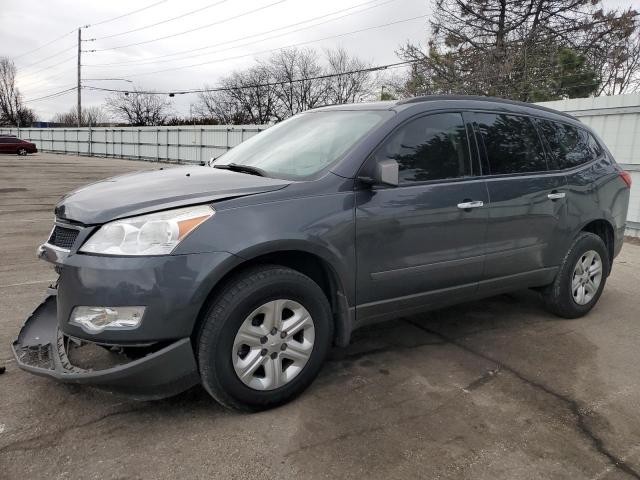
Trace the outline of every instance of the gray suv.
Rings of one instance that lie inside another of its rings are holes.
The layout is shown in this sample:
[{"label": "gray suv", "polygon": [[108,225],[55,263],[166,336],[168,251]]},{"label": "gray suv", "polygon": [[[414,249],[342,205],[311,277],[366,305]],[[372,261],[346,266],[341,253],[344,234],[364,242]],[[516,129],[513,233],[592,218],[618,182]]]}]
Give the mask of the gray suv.
[{"label": "gray suv", "polygon": [[598,300],[623,241],[630,186],[630,176],[619,168],[600,138],[570,115],[527,104],[480,97],[423,97],[400,101],[326,107],[300,114],[257,135],[206,166],[187,166],[130,174],[95,183],[68,194],[56,205],[54,229],[37,253],[60,274],[45,300],[28,318],[12,348],[22,369],[65,382],[91,385],[143,399],[173,395],[200,383],[220,404],[252,412],[281,404],[301,393],[313,381],[332,345],[347,346],[352,332],[363,325],[519,289],[536,288],[550,311],[566,319],[584,316]]}]

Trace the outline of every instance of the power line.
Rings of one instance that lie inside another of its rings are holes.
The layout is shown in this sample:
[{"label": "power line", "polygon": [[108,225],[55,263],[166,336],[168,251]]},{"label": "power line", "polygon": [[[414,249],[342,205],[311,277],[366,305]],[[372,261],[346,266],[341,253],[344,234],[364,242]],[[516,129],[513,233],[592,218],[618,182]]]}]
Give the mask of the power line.
[{"label": "power line", "polygon": [[29,103],[46,99],[53,98],[60,96],[72,91],[75,91],[77,87],[75,86],[68,89],[64,90],[48,95],[32,99],[24,100],[23,103]]},{"label": "power line", "polygon": [[139,31],[154,27],[159,25],[173,21],[205,10],[214,7],[223,3],[227,2],[229,0],[221,0],[200,8],[183,14],[158,22],[126,31],[95,38],[85,40],[88,41],[92,41],[106,39],[115,37]]},{"label": "power line", "polygon": [[14,57],[13,56],[14,60],[30,54],[54,43],[58,41],[75,32],[75,29],[62,35],[40,46]]},{"label": "power line", "polygon": [[[113,18],[98,22],[94,24],[83,25],[81,28],[88,28],[92,26],[95,26],[110,22],[142,11],[168,1],[169,0],[162,0],[153,4]],[[74,29],[40,46],[12,58],[16,60],[32,53],[40,50],[76,32],[77,28]],[[35,64],[39,63],[62,53],[74,47],[70,47],[55,54],[21,68],[27,68]]]},{"label": "power line", "polygon": [[271,7],[284,2],[288,0],[279,0],[272,3],[234,16],[205,25],[173,34],[144,41],[127,44],[108,48],[87,50],[90,52],[97,52],[120,49],[139,45],[151,43],[169,38],[172,38],[190,33],[224,23]]},{"label": "power line", "polygon": [[150,75],[189,68],[197,67],[205,65],[254,56],[277,51],[326,40],[336,38],[374,29],[381,28],[414,20],[426,17],[426,14],[406,19],[366,28],[331,36],[325,37],[318,39],[300,42],[282,47],[244,54],[210,61],[158,70],[154,71],[135,74],[127,74],[126,77],[133,77]]},{"label": "power line", "polygon": [[240,85],[236,87],[220,87],[196,89],[166,92],[126,90],[103,88],[99,87],[83,86],[83,88],[101,91],[131,94],[176,95],[210,92],[231,91],[239,89],[258,88],[296,83],[338,77],[360,73],[364,73],[395,68],[417,62],[419,60],[411,60],[407,61],[399,62],[389,64],[336,73],[327,74],[290,80],[263,83],[247,85]]},{"label": "power line", "polygon": [[[132,11],[112,18],[95,23],[86,25],[83,28],[93,27],[107,23],[129,16],[151,8],[166,2],[169,0],[161,0],[152,4]],[[75,28],[74,31],[75,33]]]},{"label": "power line", "polygon": [[75,86],[75,84],[64,83],[66,84],[53,84],[46,87],[40,87],[33,91],[30,91],[26,98],[46,96],[50,94],[58,93],[60,90],[69,88]]},{"label": "power line", "polygon": [[32,72],[28,72],[28,75],[34,75],[40,72],[54,68],[67,62],[72,59],[76,59],[76,55],[73,55],[73,56],[65,58],[65,59],[57,63],[43,67],[39,69]]},{"label": "power line", "polygon": [[[286,29],[345,12],[363,6],[380,1],[378,0],[369,0],[369,1],[350,7],[306,20],[274,29],[229,40],[206,46],[158,56],[154,57],[146,57],[145,60],[151,60],[155,58],[164,58],[172,56],[180,56],[185,53],[192,53],[196,51],[213,48],[247,39],[265,35],[278,31]],[[269,40],[319,26],[337,20],[388,4],[398,0],[387,0],[376,5],[371,5],[365,8],[317,23],[265,38],[233,47],[229,47],[221,50],[219,48],[215,53],[250,45]],[[184,57],[158,61],[131,61],[94,64],[88,64],[85,66],[107,66],[128,65],[132,64],[141,65],[172,62],[176,60],[183,59],[194,58],[200,56],[209,55],[214,52],[201,53]]]},{"label": "power line", "polygon": [[34,81],[28,82],[26,84],[19,82],[19,88],[23,89],[24,88],[28,89],[33,86],[58,78],[62,76],[71,74],[72,72],[65,70],[66,71],[59,72],[54,75],[48,76],[49,77],[40,78]]},{"label": "power line", "polygon": [[33,66],[41,63],[52,58],[59,56],[68,51],[77,47],[74,45],[61,50],[54,54],[31,63],[25,66],[20,67],[22,70],[27,69]]}]

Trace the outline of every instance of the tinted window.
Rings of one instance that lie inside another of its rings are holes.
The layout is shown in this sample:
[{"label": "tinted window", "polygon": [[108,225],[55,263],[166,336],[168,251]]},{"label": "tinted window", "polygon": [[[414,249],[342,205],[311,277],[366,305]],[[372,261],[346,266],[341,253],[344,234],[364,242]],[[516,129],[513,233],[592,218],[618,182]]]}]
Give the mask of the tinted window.
[{"label": "tinted window", "polygon": [[469,174],[469,149],[465,127],[460,113],[444,113],[426,116],[412,121],[398,129],[376,154],[376,159],[395,159],[399,164],[400,183],[416,182],[460,177]]},{"label": "tinted window", "polygon": [[572,168],[588,162],[602,155],[602,149],[592,136],[586,131],[570,125],[544,120],[538,120],[542,136],[546,139],[556,164],[556,168],[561,169]]},{"label": "tinted window", "polygon": [[490,167],[490,174],[503,174],[529,172],[538,172],[547,170],[544,152],[540,139],[531,120],[527,117],[498,114],[475,114],[474,118],[480,130],[480,140],[484,145]]}]

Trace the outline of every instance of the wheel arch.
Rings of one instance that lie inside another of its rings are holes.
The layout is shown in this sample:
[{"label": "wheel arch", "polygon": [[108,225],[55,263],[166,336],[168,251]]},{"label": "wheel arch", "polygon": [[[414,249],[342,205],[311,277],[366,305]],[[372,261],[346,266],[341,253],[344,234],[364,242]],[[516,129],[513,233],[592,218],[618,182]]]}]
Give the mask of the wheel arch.
[{"label": "wheel arch", "polygon": [[253,247],[248,251],[235,255],[241,259],[229,268],[216,283],[209,293],[200,311],[193,330],[194,339],[197,334],[212,300],[220,289],[233,277],[257,265],[278,265],[293,269],[307,276],[319,285],[329,302],[332,311],[334,324],[334,344],[338,346],[348,346],[353,325],[354,308],[349,308],[349,293],[341,278],[341,274],[335,264],[326,258],[327,253],[322,254],[316,249],[305,249],[298,245],[279,245],[279,249],[270,248],[264,244],[261,249]]},{"label": "wheel arch", "polygon": [[590,232],[600,237],[603,241],[607,249],[607,253],[609,254],[609,268],[612,265],[614,256],[614,228],[611,222],[603,218],[592,220],[583,225],[579,232]]}]

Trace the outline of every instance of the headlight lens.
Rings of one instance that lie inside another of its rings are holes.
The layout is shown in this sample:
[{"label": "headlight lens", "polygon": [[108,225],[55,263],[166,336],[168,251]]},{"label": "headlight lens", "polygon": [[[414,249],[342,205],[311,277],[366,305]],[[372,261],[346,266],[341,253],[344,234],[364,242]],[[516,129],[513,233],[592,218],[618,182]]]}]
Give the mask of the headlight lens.
[{"label": "headlight lens", "polygon": [[163,255],[168,254],[191,232],[216,212],[209,206],[197,206],[177,209],[119,220],[105,224],[84,243],[80,249],[81,252],[114,255],[134,256],[139,255]]},{"label": "headlight lens", "polygon": [[136,328],[140,325],[145,308],[141,306],[129,307],[102,307],[78,306],[73,309],[70,318],[70,323],[79,326],[88,333],[93,334],[98,333],[106,329],[113,330],[131,329]]}]

